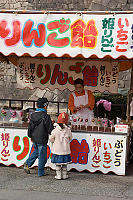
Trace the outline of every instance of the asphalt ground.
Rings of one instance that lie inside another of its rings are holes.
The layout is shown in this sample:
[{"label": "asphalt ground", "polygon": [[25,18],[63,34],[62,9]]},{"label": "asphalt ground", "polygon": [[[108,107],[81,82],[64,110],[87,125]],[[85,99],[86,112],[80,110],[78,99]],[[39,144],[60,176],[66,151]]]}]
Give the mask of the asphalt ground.
[{"label": "asphalt ground", "polygon": [[7,167],[0,164],[0,200],[19,200],[26,199],[39,200],[37,199],[44,200],[53,200],[57,199],[59,200],[63,199],[68,200],[66,199],[72,200],[76,199],[77,200],[81,199],[98,200],[125,200],[125,199],[129,200],[133,199],[133,163],[128,165],[126,172],[126,176],[119,176],[112,173],[104,174],[100,172],[96,172],[92,174],[87,171],[82,172],[78,172],[72,169],[69,173],[69,179],[65,180],[58,180],[54,179],[55,171],[46,168],[46,176],[42,177],[38,177],[37,172],[37,168],[31,169],[31,174],[27,175],[22,168],[17,168],[14,166]]}]

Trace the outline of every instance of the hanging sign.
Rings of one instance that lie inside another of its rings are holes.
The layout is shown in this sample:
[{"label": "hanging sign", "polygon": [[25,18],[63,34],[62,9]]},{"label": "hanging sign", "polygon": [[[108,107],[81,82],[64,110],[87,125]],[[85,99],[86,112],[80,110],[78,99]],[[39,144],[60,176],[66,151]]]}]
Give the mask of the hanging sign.
[{"label": "hanging sign", "polygon": [[133,58],[133,36],[132,38],[133,31],[133,21],[132,23],[133,14],[103,14],[98,15],[88,14],[68,14],[67,12],[62,14],[34,14],[0,13],[0,52],[6,56],[12,53],[21,56],[28,54],[33,57],[39,54],[45,57],[47,57],[52,54],[57,55],[55,56],[60,57],[66,54],[71,56],[69,57],[74,57],[80,54],[87,58],[88,58],[92,55],[96,55],[97,57],[102,58],[108,55],[114,58],[117,58],[122,55],[126,56],[128,58]]},{"label": "hanging sign", "polygon": [[77,78],[81,78],[84,80],[84,84],[86,89],[90,89],[92,91],[97,91],[101,92],[108,91],[112,93],[117,93],[118,85],[118,74],[119,70],[118,63],[117,61],[110,62],[106,61],[90,61],[78,60],[70,59],[72,60],[50,59],[44,59],[28,58],[24,57],[26,58],[19,58],[18,66],[17,71],[17,86],[19,89],[23,89],[27,87],[31,88],[29,89],[39,88],[41,89],[48,88],[52,90],[56,89],[63,90],[68,89],[71,91],[75,90],[74,89],[74,80]]}]

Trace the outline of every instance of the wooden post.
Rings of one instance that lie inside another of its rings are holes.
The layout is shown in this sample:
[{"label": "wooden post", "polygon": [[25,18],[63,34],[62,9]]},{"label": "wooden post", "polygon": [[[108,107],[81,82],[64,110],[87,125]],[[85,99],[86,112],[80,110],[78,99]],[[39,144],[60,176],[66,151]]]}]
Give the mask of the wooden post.
[{"label": "wooden post", "polygon": [[130,160],[130,155],[129,157],[130,153],[129,155],[130,149],[130,142],[132,133],[131,129],[131,125],[130,110],[130,104],[133,94],[133,58],[132,60],[132,65],[131,74],[131,78],[130,89],[128,93],[128,97],[127,100],[128,98],[127,105],[128,119],[128,123],[130,127],[130,129],[128,129],[129,133],[129,136],[127,138],[127,158],[129,162]]},{"label": "wooden post", "polygon": [[131,79],[130,90],[132,90],[133,92],[133,59],[132,61],[132,68],[131,75]]},{"label": "wooden post", "polygon": [[132,63],[131,76],[130,89],[128,93],[127,100],[127,112],[126,114],[127,118],[126,120],[129,124],[130,118],[130,114],[129,116],[130,110],[130,104],[132,97],[131,93],[132,95],[133,93],[133,60],[132,58]]},{"label": "wooden post", "polygon": [[[129,98],[129,107],[132,100],[133,94],[133,58],[132,60],[132,66],[131,77],[131,81],[130,88],[131,94]],[[131,121],[131,116],[130,119]]]},{"label": "wooden post", "polygon": [[[130,112],[130,104],[132,100],[133,94],[133,58],[132,60],[132,64],[131,77],[130,90],[129,103],[129,114]],[[131,118],[130,119],[131,121]]]}]

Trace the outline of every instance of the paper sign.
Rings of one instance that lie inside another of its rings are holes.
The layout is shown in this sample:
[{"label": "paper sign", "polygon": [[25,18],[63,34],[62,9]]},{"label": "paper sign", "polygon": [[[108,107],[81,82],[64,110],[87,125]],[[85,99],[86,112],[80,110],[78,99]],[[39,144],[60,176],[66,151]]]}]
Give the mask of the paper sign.
[{"label": "paper sign", "polygon": [[115,127],[115,132],[126,133],[128,133],[128,125],[122,124],[116,124]]}]

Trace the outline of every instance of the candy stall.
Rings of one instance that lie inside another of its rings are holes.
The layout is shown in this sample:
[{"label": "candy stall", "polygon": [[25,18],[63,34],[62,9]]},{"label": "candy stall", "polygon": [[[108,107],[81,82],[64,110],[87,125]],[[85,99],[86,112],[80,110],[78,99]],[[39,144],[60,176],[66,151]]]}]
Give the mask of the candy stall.
[{"label": "candy stall", "polygon": [[[5,56],[7,56],[9,61],[16,65],[17,81],[18,89],[23,90],[26,88],[43,90],[46,88],[53,90],[57,89],[61,91],[67,90],[71,93],[74,89],[74,80],[81,77],[84,81],[85,90],[89,89],[93,93],[112,93],[116,94],[118,91],[118,82],[119,72],[132,68],[132,21],[133,13],[106,12],[83,12],[79,13],[75,12],[57,12],[51,11],[47,13],[43,11],[33,12],[28,11],[24,13],[20,11],[16,12],[1,11],[0,21],[5,20],[8,27],[14,35],[9,38],[7,31],[7,38],[0,37],[1,53]],[[105,109],[105,114],[103,117],[94,115],[89,126],[87,116],[83,124],[82,117],[74,118],[70,114],[70,124],[72,131],[73,138],[71,142],[71,153],[72,163],[68,165],[68,170],[75,169],[80,172],[86,170],[92,173],[99,171],[105,174],[112,172],[118,175],[126,175],[126,165],[129,161],[129,143],[131,135],[130,127],[128,123],[124,123],[118,118],[116,123],[113,119],[109,119],[107,113],[111,111],[111,103],[105,99],[101,99],[95,103],[98,109]],[[22,166],[28,157],[31,146],[31,142],[27,135],[27,129],[30,118],[30,114],[34,112],[34,108],[30,108],[27,113],[22,108],[16,109],[0,107],[0,163],[8,166],[13,164],[18,167]],[[47,167],[56,168],[51,162],[51,143],[49,142],[47,148]],[[6,26],[2,22],[0,26]]]},{"label": "candy stall", "polygon": [[[72,125],[72,132],[73,138],[71,142],[71,152],[72,164],[68,164],[68,170],[75,169],[80,172],[84,170],[87,170],[92,173],[96,171],[100,171],[104,173],[113,172],[118,175],[125,175],[126,171],[126,165],[128,161],[129,148],[128,143],[131,133],[128,125],[120,124],[116,124],[115,126],[111,125],[111,127],[107,127],[105,118],[102,123],[98,118],[98,124],[94,121],[92,126],[88,126],[76,125]],[[11,122],[13,123],[0,126],[1,139],[0,143],[1,143],[0,147],[1,157],[1,163],[8,166],[12,164],[16,165],[18,167],[22,166],[24,162],[28,157],[30,150],[32,144],[30,139],[27,136],[27,127],[28,123],[19,124]],[[55,166],[51,162],[51,155],[50,150],[52,145],[49,141],[47,148],[47,156],[48,160],[46,166],[55,169]],[[37,162],[33,165],[37,167]],[[104,125],[98,125],[104,123]]]}]

